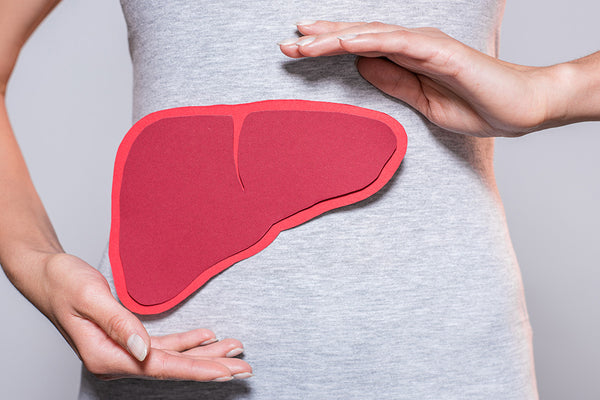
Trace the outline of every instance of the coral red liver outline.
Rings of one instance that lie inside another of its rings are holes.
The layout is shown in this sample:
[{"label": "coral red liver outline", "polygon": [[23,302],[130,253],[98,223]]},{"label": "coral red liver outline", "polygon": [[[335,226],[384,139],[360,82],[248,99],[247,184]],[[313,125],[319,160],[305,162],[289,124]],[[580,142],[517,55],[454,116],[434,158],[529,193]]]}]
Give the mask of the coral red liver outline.
[{"label": "coral red liver outline", "polygon": [[[273,242],[280,232],[299,225],[327,211],[355,203],[365,199],[380,190],[393,176],[405,155],[407,146],[407,137],[404,129],[400,123],[388,115],[377,111],[351,105],[303,100],[267,100],[252,103],[229,105],[195,106],[166,109],[149,114],[138,121],[127,133],[119,146],[116,157],[113,178],[111,216],[111,227],[109,243],[109,256],[117,294],[123,305],[133,312],[140,314],[156,314],[169,310],[184,300],[214,276],[238,262],[260,252]],[[121,180],[129,151],[139,134],[148,126],[164,118],[205,115],[224,115],[233,117],[236,124],[245,119],[248,114],[257,111],[276,111],[282,110],[334,112],[370,118],[380,121],[390,127],[397,140],[396,150],[385,165],[377,179],[371,184],[361,190],[320,202],[289,217],[273,225],[265,235],[254,245],[221,261],[205,271],[197,277],[183,290],[170,300],[154,305],[143,305],[134,300],[128,293],[120,256],[119,244]],[[236,110],[235,116],[231,114],[232,109]]]}]

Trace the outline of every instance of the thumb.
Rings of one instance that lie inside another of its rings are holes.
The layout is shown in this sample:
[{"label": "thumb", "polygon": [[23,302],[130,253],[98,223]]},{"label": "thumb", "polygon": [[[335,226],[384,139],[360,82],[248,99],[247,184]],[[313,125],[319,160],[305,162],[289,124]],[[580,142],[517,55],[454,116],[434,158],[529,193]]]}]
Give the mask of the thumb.
[{"label": "thumb", "polygon": [[85,316],[94,322],[113,340],[126,350],[139,361],[144,361],[149,351],[150,345],[150,337],[140,320],[132,313],[121,305],[112,295],[108,289],[108,293],[103,291],[103,295],[95,297],[91,310]]},{"label": "thumb", "polygon": [[359,57],[356,62],[357,69],[363,78],[380,90],[387,94],[403,101],[419,111],[426,114],[426,101],[421,83],[416,74],[386,59],[380,58],[373,58]]}]

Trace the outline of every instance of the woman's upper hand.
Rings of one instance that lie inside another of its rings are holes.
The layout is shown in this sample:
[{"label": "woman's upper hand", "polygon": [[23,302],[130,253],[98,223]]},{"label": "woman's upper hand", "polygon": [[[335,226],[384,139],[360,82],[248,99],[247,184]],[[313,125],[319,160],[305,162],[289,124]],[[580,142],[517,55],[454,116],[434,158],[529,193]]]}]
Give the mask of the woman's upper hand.
[{"label": "woman's upper hand", "polygon": [[48,257],[44,268],[42,304],[36,304],[51,320],[76,352],[88,370],[101,379],[113,379],[129,377],[156,379],[209,381],[227,381],[235,378],[242,379],[251,376],[252,369],[245,361],[233,357],[243,352],[243,346],[238,340],[228,339],[217,341],[213,332],[206,329],[201,329],[159,337],[150,337],[138,318],[115,300],[105,279],[99,272],[77,257],[65,254],[56,254]]},{"label": "woman's upper hand", "polygon": [[432,122],[446,129],[475,136],[518,136],[547,127],[571,122],[567,113],[568,105],[564,103],[577,88],[572,86],[572,69],[562,64],[552,67],[534,68],[507,63],[480,52],[450,37],[437,29],[429,28],[408,29],[400,26],[380,23],[357,23],[318,21],[305,21],[297,25],[302,37],[285,40],[279,43],[282,52],[291,58],[328,56],[349,53],[358,55],[357,68],[361,75],[378,89],[405,102],[420,112]]}]

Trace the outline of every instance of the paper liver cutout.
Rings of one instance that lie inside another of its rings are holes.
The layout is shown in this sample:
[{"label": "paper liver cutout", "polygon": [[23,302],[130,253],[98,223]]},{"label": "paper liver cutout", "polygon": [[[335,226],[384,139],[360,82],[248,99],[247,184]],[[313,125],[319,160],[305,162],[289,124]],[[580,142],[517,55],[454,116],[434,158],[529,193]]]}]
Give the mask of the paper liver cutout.
[{"label": "paper liver cutout", "polygon": [[298,100],[272,100],[248,104],[177,108],[155,112],[138,121],[125,136],[118,150],[115,165],[112,198],[112,221],[109,251],[116,289],[122,303],[132,311],[142,314],[152,314],[166,311],[182,301],[215,275],[239,261],[255,254],[267,247],[281,231],[297,226],[327,211],[363,200],[381,189],[396,171],[406,151],[406,135],[402,126],[387,114],[349,105]]}]

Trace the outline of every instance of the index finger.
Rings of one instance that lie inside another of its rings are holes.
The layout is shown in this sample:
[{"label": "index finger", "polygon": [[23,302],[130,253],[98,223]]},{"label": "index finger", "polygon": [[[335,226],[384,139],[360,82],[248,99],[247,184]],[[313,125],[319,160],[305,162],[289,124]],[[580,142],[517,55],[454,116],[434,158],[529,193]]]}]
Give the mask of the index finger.
[{"label": "index finger", "polygon": [[352,27],[362,25],[367,22],[339,22],[323,20],[311,21],[307,20],[303,20],[296,23],[298,31],[304,35],[316,35],[344,30]]},{"label": "index finger", "polygon": [[151,337],[151,345],[153,348],[177,351],[183,351],[202,345],[208,344],[216,341],[215,334],[211,331],[207,329],[195,329],[195,330],[184,332],[171,334],[163,336],[155,336]]},{"label": "index finger", "polygon": [[314,39],[316,35],[320,35],[334,32],[338,32],[357,26],[365,24],[365,22],[337,22],[322,20],[315,21],[311,20],[304,20],[296,23],[297,30],[304,36],[288,38],[279,42],[280,50],[287,56],[293,58],[300,58],[305,57],[299,50],[298,43],[304,41]]},{"label": "index finger", "polygon": [[312,29],[312,33],[295,40],[286,40],[279,43],[282,52],[291,58],[329,56],[349,53],[346,49],[341,46],[339,38],[341,36],[353,35],[369,33],[378,33],[398,31],[407,29],[397,25],[385,24],[380,22],[360,23],[334,23],[326,21],[319,21],[303,27],[303,32],[309,33]]}]

